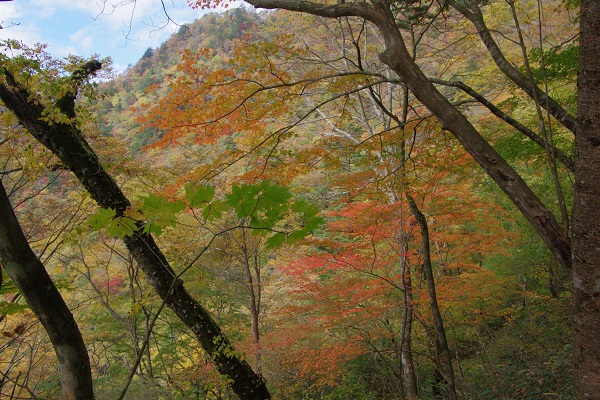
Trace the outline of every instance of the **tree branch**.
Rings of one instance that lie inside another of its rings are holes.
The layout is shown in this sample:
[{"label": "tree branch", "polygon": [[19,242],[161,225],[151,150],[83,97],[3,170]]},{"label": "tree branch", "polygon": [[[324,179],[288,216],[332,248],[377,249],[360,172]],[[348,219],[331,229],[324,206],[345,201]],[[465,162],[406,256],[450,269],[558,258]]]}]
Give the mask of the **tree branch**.
[{"label": "tree branch", "polygon": [[[532,225],[562,265],[566,268],[571,268],[571,247],[570,240],[552,213],[540,200],[522,178],[481,135],[462,113],[458,110],[438,91],[411,57],[398,26],[388,0],[372,0],[373,6],[363,3],[345,3],[334,5],[326,5],[298,0],[249,0],[248,3],[260,8],[278,8],[326,17],[357,16],[373,22],[379,29],[385,44],[385,49],[379,56],[380,60],[391,68],[403,81],[419,101],[429,109],[440,121],[443,129],[450,131],[486,172],[500,187]],[[561,113],[558,117],[563,124],[565,120],[570,121]],[[539,98],[548,98],[543,91]]]},{"label": "tree branch", "polygon": [[[483,96],[461,81],[448,81],[434,78],[430,78],[430,82],[437,84],[459,88],[472,97],[488,109],[495,115],[529,138],[545,150],[545,145],[543,137],[537,134],[504,112]],[[559,149],[552,146],[551,150],[554,156],[568,169],[572,172],[574,172],[574,163],[572,159]]]},{"label": "tree branch", "polygon": [[69,79],[72,87],[63,97],[56,102],[56,105],[60,111],[67,115],[71,119],[75,118],[75,100],[77,96],[79,88],[84,81],[101,69],[102,63],[97,60],[90,60],[81,66],[75,71],[74,71]]},{"label": "tree branch", "polygon": [[290,11],[302,12],[324,17],[333,18],[346,17],[353,16],[360,17],[373,22],[379,19],[383,16],[379,10],[365,2],[357,2],[339,3],[331,5],[323,4],[301,0],[244,0],[248,3],[257,8],[270,9],[284,9]]},{"label": "tree branch", "polygon": [[528,94],[532,98],[537,97],[541,106],[545,108],[552,116],[564,126],[575,134],[577,129],[576,119],[551,97],[517,69],[507,60],[492,35],[485,22],[480,9],[477,5],[466,2],[471,5],[468,7],[454,0],[448,0],[450,5],[472,22],[476,28],[477,32],[497,66],[507,77]]}]

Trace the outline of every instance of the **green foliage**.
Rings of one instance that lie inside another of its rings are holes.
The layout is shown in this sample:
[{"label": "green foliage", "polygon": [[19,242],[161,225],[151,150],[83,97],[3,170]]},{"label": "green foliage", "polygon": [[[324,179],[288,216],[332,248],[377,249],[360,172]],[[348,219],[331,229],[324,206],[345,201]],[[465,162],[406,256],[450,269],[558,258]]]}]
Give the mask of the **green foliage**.
[{"label": "green foliage", "polygon": [[116,213],[114,209],[100,209],[95,213],[90,216],[86,222],[88,226],[89,226],[95,230],[103,229],[109,225],[115,217]]},{"label": "green foliage", "polygon": [[392,3],[397,14],[396,24],[402,29],[410,29],[410,26],[429,23],[436,16],[430,12],[430,7],[428,4],[424,4],[421,0],[404,0],[402,1],[396,1]]},{"label": "green foliage", "polygon": [[99,209],[95,214],[90,215],[85,224],[93,230],[98,230],[105,229],[107,234],[112,237],[122,238],[132,234],[137,230],[136,222],[132,219],[124,216],[116,217],[116,213],[114,209]]},{"label": "green foliage", "polygon": [[15,302],[0,301],[0,315],[10,315],[22,313],[24,311],[29,308],[27,304],[13,303]]},{"label": "green foliage", "polygon": [[[569,374],[571,358],[570,329],[569,315],[570,301],[568,297],[557,299],[539,297],[532,293],[524,293],[523,301],[527,306],[518,311],[514,316],[503,328],[492,334],[485,332],[474,341],[473,346],[485,349],[485,354],[480,353],[461,362],[463,372],[469,377],[469,381],[464,383],[465,397],[471,399],[566,399],[572,398],[572,383]],[[503,377],[501,382],[494,380],[498,375]]]},{"label": "green foliage", "polygon": [[[45,52],[46,45],[40,44],[29,46],[17,40],[2,40],[0,44],[0,77],[10,74],[15,81],[27,89],[34,87],[30,92],[36,103],[40,103],[46,107],[43,113],[43,120],[51,125],[55,123],[66,124],[76,123],[81,124],[83,119],[88,116],[87,108],[79,104],[75,105],[79,114],[77,119],[73,121],[59,110],[56,102],[66,96],[75,94],[75,90],[87,101],[92,101],[99,98],[96,90],[97,84],[91,81],[90,77],[81,73],[81,68],[88,60],[75,56],[69,56],[63,59],[55,59]],[[99,60],[104,67],[99,74],[104,77],[110,75],[110,59],[106,58]],[[79,77],[77,89],[74,88],[73,77]]]},{"label": "green foliage", "polygon": [[562,4],[564,5],[567,10],[577,11],[579,9],[581,2],[581,0],[562,0]]},{"label": "green foliage", "polygon": [[[239,219],[248,219],[248,226],[263,236],[271,234],[266,243],[266,247],[270,249],[278,247],[284,243],[292,243],[307,236],[321,225],[323,219],[317,216],[318,208],[301,199],[291,202],[292,195],[288,188],[267,181],[263,181],[256,185],[244,184],[240,186],[234,185],[230,194],[226,195],[226,204],[232,208]],[[300,222],[299,227],[292,231],[281,231],[289,225],[291,217],[297,217]]]},{"label": "green foliage", "polygon": [[222,217],[223,213],[227,211],[228,209],[226,202],[219,200],[214,200],[205,206],[202,212],[202,216],[205,221],[212,221],[220,219]]},{"label": "green foliage", "polygon": [[188,185],[186,188],[186,193],[185,197],[188,202],[189,208],[198,208],[209,203],[213,200],[214,196],[214,187],[208,185],[200,186]]},{"label": "green foliage", "polygon": [[175,227],[176,225],[178,214],[186,208],[185,204],[181,201],[171,201],[163,197],[158,196],[154,194],[151,194],[140,198],[142,205],[139,210],[145,219],[143,230],[146,233],[152,233],[158,235],[162,234],[163,230],[168,227]]},{"label": "green foliage", "polygon": [[327,394],[322,397],[325,400],[343,400],[351,398],[357,400],[373,400],[385,398],[388,384],[385,380],[385,373],[379,369],[380,363],[371,355],[363,355],[345,364],[345,373],[340,383],[329,389]]},{"label": "green foliage", "polygon": [[144,53],[141,58],[141,60],[152,57],[154,53],[154,49],[152,47],[148,47]]},{"label": "green foliage", "polygon": [[[142,380],[134,379],[129,388],[124,398],[126,400],[152,399],[159,400],[169,400],[173,399],[171,391],[160,381],[146,377]],[[120,396],[122,389],[122,377],[127,375],[129,371],[123,368],[118,369],[112,366],[109,370],[110,373],[102,377],[95,379],[96,397],[99,400],[114,400]]]},{"label": "green foliage", "polygon": [[[154,194],[139,197],[139,208],[135,210],[129,210],[128,214],[135,217],[143,217],[142,232],[162,235],[164,228],[176,226],[178,214],[185,209],[185,203],[178,201],[172,201]],[[136,220],[140,220],[141,218],[134,219],[128,216],[116,216],[115,209],[100,209],[90,216],[85,223],[94,230],[105,229],[109,236],[121,238],[133,234],[138,228]]]},{"label": "green foliage", "polygon": [[228,358],[238,358],[243,361],[244,355],[242,354],[229,344],[225,343],[221,337],[216,337],[213,343],[216,347],[215,355],[222,355]]},{"label": "green foliage", "polygon": [[[539,47],[532,49],[530,53],[531,60],[541,66],[532,68],[532,73],[535,81],[539,83],[545,78],[551,81],[566,79],[572,80],[576,78],[579,65],[578,61],[579,49],[579,45],[571,44],[565,48],[554,47],[546,51],[542,51]],[[541,67],[543,60],[544,68]]]},{"label": "green foliage", "polygon": [[509,162],[521,161],[526,160],[530,160],[543,157],[543,150],[535,143],[524,136],[519,132],[513,131],[496,140],[495,145],[496,150]]},{"label": "green foliage", "polygon": [[[86,220],[86,225],[95,230],[105,229],[109,236],[121,238],[133,234],[138,228],[137,221],[143,221],[141,226],[144,233],[159,235],[168,227],[175,227],[180,213],[188,207],[200,210],[205,221],[213,221],[221,218],[223,213],[230,209],[239,219],[244,221],[243,226],[250,228],[256,233],[265,236],[270,236],[266,241],[266,246],[270,249],[278,247],[284,243],[292,243],[307,236],[321,225],[324,219],[318,216],[319,208],[301,199],[291,201],[292,195],[288,188],[267,181],[263,181],[258,184],[233,185],[230,193],[225,194],[225,200],[215,199],[215,189],[209,185],[194,186],[189,184],[186,188],[185,202],[172,200],[153,194],[139,197],[139,207],[129,209],[125,216],[116,216],[115,209],[100,209]],[[290,229],[295,218],[297,222],[297,228]]]},{"label": "green foliage", "polygon": [[240,186],[234,185],[230,194],[226,194],[227,205],[233,208],[238,218],[250,218],[250,226],[257,228],[271,228],[278,223],[289,208],[288,200],[292,197],[288,189],[271,183],[266,180],[257,185],[244,184]]}]

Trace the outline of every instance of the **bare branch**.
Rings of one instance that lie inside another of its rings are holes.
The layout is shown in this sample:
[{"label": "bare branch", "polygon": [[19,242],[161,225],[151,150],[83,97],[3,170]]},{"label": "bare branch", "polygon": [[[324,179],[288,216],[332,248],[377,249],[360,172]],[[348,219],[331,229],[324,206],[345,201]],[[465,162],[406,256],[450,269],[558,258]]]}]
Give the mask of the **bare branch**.
[{"label": "bare branch", "polygon": [[[503,120],[543,148],[545,148],[544,138],[514,119],[477,92],[467,85],[460,81],[447,81],[439,79],[430,78],[430,81],[437,84],[459,88],[471,96],[488,109],[496,116]],[[574,164],[572,159],[559,149],[555,147],[552,147],[551,151],[556,158],[567,168],[572,172],[574,172]]]},{"label": "bare branch", "polygon": [[464,5],[455,0],[449,0],[449,4],[471,21],[477,29],[477,33],[480,37],[497,66],[504,74],[532,98],[537,97],[541,105],[555,118],[564,126],[575,134],[577,129],[576,126],[576,119],[551,97],[536,85],[507,60],[502,51],[494,39],[483,18],[481,10],[477,5],[469,1],[469,6]]}]

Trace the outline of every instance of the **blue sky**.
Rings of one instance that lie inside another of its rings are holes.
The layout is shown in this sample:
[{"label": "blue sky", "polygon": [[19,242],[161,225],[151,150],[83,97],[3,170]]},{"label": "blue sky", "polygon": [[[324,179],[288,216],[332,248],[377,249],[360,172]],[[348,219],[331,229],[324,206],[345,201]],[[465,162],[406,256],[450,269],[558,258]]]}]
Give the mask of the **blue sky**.
[{"label": "blue sky", "polygon": [[[39,42],[48,44],[47,51],[56,57],[62,57],[73,53],[87,58],[94,54],[112,57],[115,70],[120,71],[139,60],[148,47],[157,47],[179,28],[176,24],[167,22],[161,0],[15,0],[8,2],[0,1],[0,23],[3,27],[0,31],[0,39],[19,39],[30,45]],[[188,23],[200,18],[205,11],[195,10],[188,6],[185,0],[163,0],[170,17],[178,24]]]}]

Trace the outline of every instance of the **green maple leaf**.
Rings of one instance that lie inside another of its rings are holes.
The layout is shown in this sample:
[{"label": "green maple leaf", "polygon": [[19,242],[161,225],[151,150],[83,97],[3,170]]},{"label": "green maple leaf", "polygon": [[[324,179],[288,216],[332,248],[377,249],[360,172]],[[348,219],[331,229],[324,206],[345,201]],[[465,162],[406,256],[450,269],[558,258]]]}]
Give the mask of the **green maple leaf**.
[{"label": "green maple leaf", "polygon": [[116,214],[115,210],[110,208],[106,209],[101,208],[93,214],[88,217],[86,224],[95,230],[99,230],[104,228],[110,225]]},{"label": "green maple leaf", "polygon": [[207,205],[204,209],[202,213],[202,217],[206,220],[211,221],[221,218],[223,212],[227,211],[228,208],[226,203],[223,201],[213,201]]},{"label": "green maple leaf", "polygon": [[123,238],[131,235],[138,229],[136,223],[133,219],[126,217],[119,217],[112,220],[110,224],[106,228],[107,234],[113,237]]},{"label": "green maple leaf", "polygon": [[280,232],[277,232],[265,241],[265,245],[267,249],[274,249],[279,247],[284,243],[285,243],[287,238],[285,234]]},{"label": "green maple leaf", "polygon": [[158,196],[154,194],[149,194],[148,196],[140,197],[142,204],[140,210],[146,219],[144,226],[144,232],[149,233],[161,234],[164,228],[176,225],[178,214],[186,208],[185,204],[180,201],[171,201],[163,197]]},{"label": "green maple leaf", "polygon": [[200,186],[188,185],[186,188],[186,193],[185,197],[189,204],[190,208],[198,208],[201,206],[211,202],[214,197],[214,188],[208,185]]},{"label": "green maple leaf", "polygon": [[268,181],[264,181],[256,185],[244,184],[240,186],[234,185],[231,193],[226,195],[226,201],[227,205],[233,208],[238,218],[250,218],[250,222],[253,227],[260,228],[272,227],[281,220],[290,207],[289,200],[292,196],[288,188],[276,184],[272,184]]},{"label": "green maple leaf", "polygon": [[[234,185],[230,194],[226,194],[226,205],[233,209],[237,217],[246,219],[251,227],[258,229],[253,232],[268,237],[265,243],[267,248],[272,249],[280,246],[285,243],[291,243],[307,236],[322,224],[323,218],[317,216],[319,209],[315,206],[301,199],[292,202],[292,195],[288,188],[268,181],[263,181],[256,185],[244,184],[240,186]],[[300,225],[297,229],[291,232],[281,232],[281,226],[285,225],[294,220],[299,221]],[[273,233],[273,229],[279,231]]]}]

